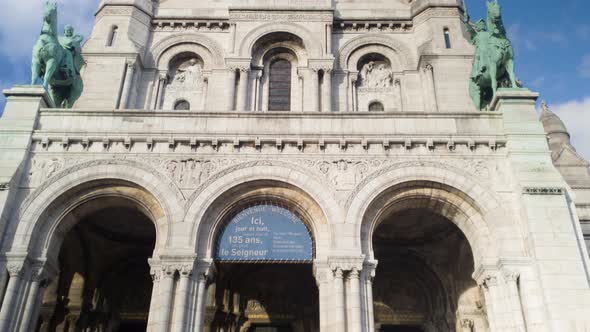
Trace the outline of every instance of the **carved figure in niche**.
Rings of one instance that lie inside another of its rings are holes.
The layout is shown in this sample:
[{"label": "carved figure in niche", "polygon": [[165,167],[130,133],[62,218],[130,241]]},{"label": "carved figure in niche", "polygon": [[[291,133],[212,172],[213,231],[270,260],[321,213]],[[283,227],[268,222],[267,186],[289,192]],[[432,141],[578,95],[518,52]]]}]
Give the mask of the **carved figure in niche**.
[{"label": "carved figure in niche", "polygon": [[385,63],[376,64],[374,61],[368,61],[362,68],[360,72],[360,86],[364,88],[387,88],[393,86],[393,73],[389,66]]},{"label": "carved figure in niche", "polygon": [[188,87],[192,88],[200,86],[202,82],[203,76],[202,72],[202,68],[198,60],[193,58],[179,65],[174,74],[171,85],[181,87]]}]

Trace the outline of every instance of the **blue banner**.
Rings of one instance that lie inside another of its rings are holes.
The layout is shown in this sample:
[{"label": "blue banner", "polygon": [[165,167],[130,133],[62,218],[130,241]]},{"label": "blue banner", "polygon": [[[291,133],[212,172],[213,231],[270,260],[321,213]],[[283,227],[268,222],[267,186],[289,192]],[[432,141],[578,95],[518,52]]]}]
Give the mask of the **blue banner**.
[{"label": "blue banner", "polygon": [[225,227],[220,235],[217,246],[216,259],[220,261],[243,262],[310,262],[313,258],[312,239],[306,226],[296,215],[284,208],[271,205],[258,205],[246,209],[237,214]]}]

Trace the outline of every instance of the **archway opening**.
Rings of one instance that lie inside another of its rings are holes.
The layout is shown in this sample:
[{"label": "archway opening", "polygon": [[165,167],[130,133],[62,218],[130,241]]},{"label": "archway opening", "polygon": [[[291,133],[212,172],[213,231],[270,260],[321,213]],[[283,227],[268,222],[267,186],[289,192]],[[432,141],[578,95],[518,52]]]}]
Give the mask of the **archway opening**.
[{"label": "archway opening", "polygon": [[254,109],[268,111],[294,111],[301,110],[302,86],[299,68],[307,66],[308,55],[303,40],[299,37],[290,33],[282,32],[276,32],[265,35],[254,43],[252,50],[253,85],[251,103]]},{"label": "archway opening", "polygon": [[373,286],[375,321],[377,331],[388,332],[416,331],[425,332],[445,332],[456,331],[458,322],[469,319],[476,326],[483,328],[487,326],[484,310],[484,300],[483,295],[472,277],[474,270],[474,260],[470,245],[462,232],[448,217],[437,211],[449,211],[451,207],[444,202],[413,197],[393,204],[383,212],[372,236],[373,251],[378,264]]},{"label": "archway opening", "polygon": [[216,274],[211,294],[213,310],[207,311],[215,314],[205,321],[211,321],[211,329],[216,330],[254,332],[272,331],[281,332],[310,332],[319,330],[319,294],[313,274],[312,262],[314,257],[314,250],[312,236],[303,215],[275,200],[261,202],[256,200],[239,207],[226,220],[218,235],[215,252]]},{"label": "archway opening", "polygon": [[146,215],[146,211],[134,201],[120,196],[105,196],[89,200],[76,207],[65,216],[62,223],[71,224],[65,231],[58,256],[59,273],[43,294],[39,331],[146,331],[152,288],[152,283],[148,261],[154,250],[156,239],[156,231],[151,218]]}]

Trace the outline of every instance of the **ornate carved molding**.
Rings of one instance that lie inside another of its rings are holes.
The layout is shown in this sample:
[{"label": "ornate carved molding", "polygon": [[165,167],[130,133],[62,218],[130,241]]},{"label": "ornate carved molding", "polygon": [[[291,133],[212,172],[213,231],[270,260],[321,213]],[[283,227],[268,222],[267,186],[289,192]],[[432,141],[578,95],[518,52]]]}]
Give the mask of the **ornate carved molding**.
[{"label": "ornate carved molding", "polygon": [[374,32],[389,33],[409,33],[413,31],[413,22],[408,20],[404,21],[379,21],[359,20],[357,21],[337,21],[334,25],[334,31],[344,33]]},{"label": "ornate carved molding", "polygon": [[361,271],[363,267],[364,256],[343,256],[339,257],[328,257],[328,266],[334,271]]},{"label": "ornate carved molding", "polygon": [[255,21],[296,22],[332,22],[333,18],[333,14],[331,10],[321,11],[291,11],[293,10],[285,11],[272,11],[256,10],[234,9],[230,9],[229,17],[231,21]]},{"label": "ornate carved molding", "polygon": [[[161,181],[161,183],[166,183],[172,191],[176,193],[179,202],[184,201],[184,196],[181,191],[177,188],[174,182],[168,181],[165,176],[147,163],[145,163],[145,159],[139,158],[133,161],[132,157],[114,156],[110,159],[75,158],[69,159],[63,159],[51,163],[48,167],[52,167],[52,174],[56,174],[46,180],[30,194],[24,200],[19,211],[19,216],[23,216],[24,213],[35,199],[45,191],[49,187],[56,182],[65,177],[71,176],[71,174],[80,170],[96,166],[117,165],[135,167],[153,175]],[[165,211],[170,215],[171,211]],[[164,205],[163,209],[168,209]],[[32,173],[31,177],[35,177]]]}]

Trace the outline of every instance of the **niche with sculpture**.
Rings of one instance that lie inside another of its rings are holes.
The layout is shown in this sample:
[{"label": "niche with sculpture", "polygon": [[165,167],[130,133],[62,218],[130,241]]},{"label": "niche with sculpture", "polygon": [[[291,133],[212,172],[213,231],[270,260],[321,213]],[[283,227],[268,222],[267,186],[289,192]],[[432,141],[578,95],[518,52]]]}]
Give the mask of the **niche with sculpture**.
[{"label": "niche with sculpture", "polygon": [[385,56],[375,53],[371,53],[362,57],[357,64],[358,78],[356,85],[358,111],[372,111],[395,110],[400,103],[401,96],[396,91],[396,84],[391,63]]},{"label": "niche with sculpture", "polygon": [[170,63],[168,74],[168,81],[165,88],[165,93],[163,109],[170,110],[202,110],[204,99],[204,80],[203,69],[204,65],[203,61],[198,55],[191,53],[186,53],[175,57]]}]

